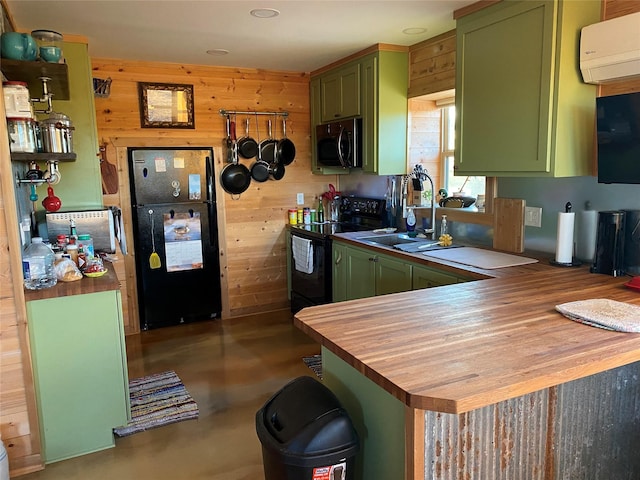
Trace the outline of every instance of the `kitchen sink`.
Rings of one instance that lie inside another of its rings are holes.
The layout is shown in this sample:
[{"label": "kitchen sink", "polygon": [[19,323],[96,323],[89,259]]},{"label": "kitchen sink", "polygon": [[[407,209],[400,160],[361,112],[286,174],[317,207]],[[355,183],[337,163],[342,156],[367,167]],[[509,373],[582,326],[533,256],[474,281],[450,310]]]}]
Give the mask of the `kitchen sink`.
[{"label": "kitchen sink", "polygon": [[359,240],[368,243],[388,246],[392,246],[400,244],[422,242],[427,241],[427,239],[415,238],[410,238],[407,234],[397,233],[392,234],[385,234],[359,238]]}]

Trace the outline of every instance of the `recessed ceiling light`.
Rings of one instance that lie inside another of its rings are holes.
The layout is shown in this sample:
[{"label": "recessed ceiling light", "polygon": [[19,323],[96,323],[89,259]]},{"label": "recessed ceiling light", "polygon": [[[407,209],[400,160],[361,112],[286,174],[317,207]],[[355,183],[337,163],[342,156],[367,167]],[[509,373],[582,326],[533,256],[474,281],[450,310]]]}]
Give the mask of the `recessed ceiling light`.
[{"label": "recessed ceiling light", "polygon": [[427,32],[427,28],[413,27],[415,28],[407,28],[402,31],[404,34],[411,35],[417,35],[422,34]]},{"label": "recessed ceiling light", "polygon": [[255,17],[260,18],[272,18],[277,16],[281,13],[278,10],[270,8],[259,8],[250,11],[250,14]]},{"label": "recessed ceiling light", "polygon": [[209,49],[211,50],[207,50],[206,53],[213,56],[221,56],[226,55],[230,52],[228,50],[224,49]]}]

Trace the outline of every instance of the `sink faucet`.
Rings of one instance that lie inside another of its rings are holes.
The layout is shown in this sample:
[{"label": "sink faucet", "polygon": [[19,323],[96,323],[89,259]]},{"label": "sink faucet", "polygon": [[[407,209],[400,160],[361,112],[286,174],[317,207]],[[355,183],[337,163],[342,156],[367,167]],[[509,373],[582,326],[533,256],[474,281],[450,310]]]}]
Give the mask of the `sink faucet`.
[{"label": "sink faucet", "polygon": [[412,174],[403,176],[403,217],[406,217],[407,189],[407,185],[410,178],[418,179],[421,181],[428,180],[431,188],[431,195],[430,197],[432,202],[431,209],[431,222],[430,229],[425,229],[424,234],[430,234],[432,240],[435,240],[436,232],[436,224],[435,226],[436,216],[435,192],[433,179],[423,167],[420,163],[414,167]]}]

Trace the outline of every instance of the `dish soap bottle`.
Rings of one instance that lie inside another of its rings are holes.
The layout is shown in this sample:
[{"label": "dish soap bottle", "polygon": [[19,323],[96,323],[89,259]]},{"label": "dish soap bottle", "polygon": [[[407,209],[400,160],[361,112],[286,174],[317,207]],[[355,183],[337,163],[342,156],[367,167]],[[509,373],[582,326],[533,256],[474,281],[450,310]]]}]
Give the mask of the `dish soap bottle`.
[{"label": "dish soap bottle", "polygon": [[447,217],[446,215],[443,215],[441,221],[441,228],[440,235],[444,235],[448,234]]},{"label": "dish soap bottle", "polygon": [[414,213],[413,208],[409,208],[408,211],[406,219],[406,228],[408,232],[413,232],[415,229],[416,222],[416,218]]}]

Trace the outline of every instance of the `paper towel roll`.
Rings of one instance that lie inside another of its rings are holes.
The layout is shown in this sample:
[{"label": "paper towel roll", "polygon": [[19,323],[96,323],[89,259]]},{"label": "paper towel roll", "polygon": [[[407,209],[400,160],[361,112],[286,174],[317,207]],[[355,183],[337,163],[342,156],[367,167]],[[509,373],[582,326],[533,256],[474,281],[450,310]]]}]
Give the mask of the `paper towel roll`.
[{"label": "paper towel roll", "polygon": [[581,260],[588,262],[592,262],[594,258],[595,252],[597,229],[598,212],[594,210],[585,210],[578,213],[576,220],[576,257]]},{"label": "paper towel roll", "polygon": [[571,264],[573,255],[573,238],[575,218],[575,212],[559,212],[558,215],[557,238],[556,253],[555,261],[558,263]]}]

